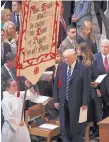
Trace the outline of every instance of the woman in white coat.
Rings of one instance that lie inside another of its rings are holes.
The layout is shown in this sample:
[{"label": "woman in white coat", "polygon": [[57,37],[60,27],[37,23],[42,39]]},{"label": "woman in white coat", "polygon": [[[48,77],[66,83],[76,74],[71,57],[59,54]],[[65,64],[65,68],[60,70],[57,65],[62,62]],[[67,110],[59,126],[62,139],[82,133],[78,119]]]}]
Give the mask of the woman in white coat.
[{"label": "woman in white coat", "polygon": [[[22,90],[20,93],[20,97],[17,97],[17,85],[15,81],[10,79],[10,80],[7,81],[7,91],[4,91],[3,94],[2,107],[4,119],[4,122],[2,130],[2,142],[31,142],[29,133],[25,123],[23,122],[25,121],[21,121],[22,109],[24,94],[24,93]],[[34,102],[35,97],[36,99],[36,95],[34,95],[30,90],[32,89],[28,90],[27,91],[26,100],[28,100],[28,99]],[[25,84],[28,88],[31,85],[29,81],[25,81]]]}]

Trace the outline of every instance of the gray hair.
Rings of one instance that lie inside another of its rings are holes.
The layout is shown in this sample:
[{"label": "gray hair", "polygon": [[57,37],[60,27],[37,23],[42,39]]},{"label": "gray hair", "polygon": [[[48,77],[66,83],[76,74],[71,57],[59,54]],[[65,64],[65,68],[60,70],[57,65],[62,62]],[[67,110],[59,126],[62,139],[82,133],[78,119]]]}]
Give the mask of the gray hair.
[{"label": "gray hair", "polygon": [[101,43],[105,43],[109,45],[109,40],[107,39],[103,39],[101,42]]}]

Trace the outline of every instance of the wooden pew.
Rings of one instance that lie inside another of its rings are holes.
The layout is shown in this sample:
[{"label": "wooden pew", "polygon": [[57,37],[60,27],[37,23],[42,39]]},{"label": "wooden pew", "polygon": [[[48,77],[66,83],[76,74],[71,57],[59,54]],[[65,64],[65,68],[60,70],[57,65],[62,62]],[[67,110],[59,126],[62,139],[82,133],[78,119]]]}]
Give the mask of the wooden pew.
[{"label": "wooden pew", "polygon": [[105,118],[107,119],[104,119],[98,123],[99,127],[99,142],[109,142],[109,117]]},{"label": "wooden pew", "polygon": [[[48,121],[46,121],[45,116],[45,106],[44,106],[40,104],[37,104],[33,106],[28,108],[29,109],[25,111],[25,122],[29,131],[30,136],[31,135],[34,135],[43,137],[47,138],[47,142],[51,142],[51,138],[60,134],[60,126],[59,121],[52,120]],[[39,117],[40,116],[42,120],[43,120],[45,124],[53,124],[59,126],[58,128],[51,130],[53,129],[41,128],[35,124],[34,124],[30,126],[28,122],[32,119]]]}]

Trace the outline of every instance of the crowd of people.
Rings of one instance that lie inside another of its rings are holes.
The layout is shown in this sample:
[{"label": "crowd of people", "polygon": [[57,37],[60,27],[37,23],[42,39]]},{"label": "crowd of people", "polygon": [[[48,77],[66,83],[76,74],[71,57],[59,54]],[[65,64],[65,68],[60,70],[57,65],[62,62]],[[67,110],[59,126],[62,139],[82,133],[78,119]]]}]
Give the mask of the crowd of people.
[{"label": "crowd of people", "polygon": [[[21,15],[21,11],[22,1],[11,1],[11,7],[5,8],[1,11],[1,87],[2,109],[1,121],[2,125],[2,142],[25,142],[23,141],[31,142],[30,137],[28,131],[24,122],[24,120],[20,121],[21,115],[21,109],[23,96],[24,92],[21,93],[20,98],[17,98],[18,95],[17,90],[17,85],[20,85],[20,91],[24,91],[26,86],[29,88],[27,97],[26,105],[24,111],[34,104],[33,98],[37,96],[29,92],[32,88],[36,94],[48,96],[53,97],[54,101],[54,108],[53,113],[58,114],[60,118],[60,128],[63,142],[83,142],[83,134],[85,139],[85,142],[89,142],[90,136],[99,136],[98,128],[97,123],[103,119],[109,116],[109,39],[102,39],[100,48],[96,43],[96,37],[94,34],[94,28],[93,30],[91,7],[92,1],[86,1],[82,0],[75,1],[75,7],[72,12],[70,16],[68,15],[68,19],[70,17],[70,24],[65,21],[64,14],[65,8],[62,1],[61,4],[60,18],[58,40],[56,52],[56,65],[50,67],[45,71],[53,71],[53,76],[49,79],[44,81],[40,81],[34,86],[27,80],[23,77],[16,77],[16,54],[18,42],[18,38],[20,26]],[[80,107],[83,111],[87,109],[87,121],[82,123],[78,123],[79,119]],[[99,75],[103,75],[107,74],[101,83],[95,82],[95,81]],[[25,138],[23,135],[25,132]]]}]

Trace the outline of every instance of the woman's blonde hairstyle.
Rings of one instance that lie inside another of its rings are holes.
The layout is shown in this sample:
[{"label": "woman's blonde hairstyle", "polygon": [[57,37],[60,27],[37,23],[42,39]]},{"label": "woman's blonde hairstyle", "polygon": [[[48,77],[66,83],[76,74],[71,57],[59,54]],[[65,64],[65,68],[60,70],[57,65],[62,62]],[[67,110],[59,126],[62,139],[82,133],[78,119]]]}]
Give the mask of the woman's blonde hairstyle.
[{"label": "woman's blonde hairstyle", "polygon": [[87,26],[91,26],[92,28],[92,23],[89,21],[84,21],[83,25],[81,27],[81,31],[83,31]]},{"label": "woman's blonde hairstyle", "polygon": [[[15,24],[11,21],[7,21],[4,25],[3,28],[6,34],[6,38],[8,39],[11,38],[16,39],[16,28]],[[13,37],[9,37],[11,36],[8,34],[8,28],[9,24],[13,25],[15,31],[15,35]]]},{"label": "woman's blonde hairstyle", "polygon": [[9,9],[3,9],[1,12],[1,23],[5,23],[7,21],[4,20],[5,14],[10,13],[11,13],[11,10]]},{"label": "woman's blonde hairstyle", "polygon": [[82,25],[80,30],[82,34],[83,31],[84,33],[85,28],[89,27],[90,26],[91,27],[91,31],[89,36],[92,41],[95,42],[96,42],[95,35],[94,37],[93,30],[93,24],[89,21],[84,21],[83,25]]},{"label": "woman's blonde hairstyle", "polygon": [[81,52],[81,54],[83,58],[82,63],[83,61],[84,65],[88,66],[92,65],[93,61],[93,55],[91,49],[91,47],[85,42],[81,42],[79,45]]}]

